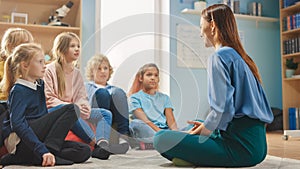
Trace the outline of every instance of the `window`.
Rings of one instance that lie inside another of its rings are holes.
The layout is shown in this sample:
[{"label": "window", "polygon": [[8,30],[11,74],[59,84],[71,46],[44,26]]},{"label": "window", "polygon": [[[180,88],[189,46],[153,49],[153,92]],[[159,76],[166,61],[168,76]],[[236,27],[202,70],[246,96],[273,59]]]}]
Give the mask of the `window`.
[{"label": "window", "polygon": [[121,87],[127,91],[130,87],[133,79],[139,67],[146,63],[153,62],[157,64],[161,70],[160,79],[161,77],[160,88],[165,93],[169,94],[169,30],[169,24],[168,19],[162,19],[164,18],[168,18],[169,8],[169,1],[151,0],[129,0],[127,1],[96,1],[96,28],[96,32],[99,32],[95,42],[96,46],[96,52],[105,54],[109,59],[114,69],[114,73],[111,79],[110,83]]}]

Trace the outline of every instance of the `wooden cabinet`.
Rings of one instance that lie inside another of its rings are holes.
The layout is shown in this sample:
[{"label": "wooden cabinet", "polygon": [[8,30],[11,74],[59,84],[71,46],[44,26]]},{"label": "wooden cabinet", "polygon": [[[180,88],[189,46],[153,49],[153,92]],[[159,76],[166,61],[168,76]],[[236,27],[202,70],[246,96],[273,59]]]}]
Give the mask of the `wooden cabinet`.
[{"label": "wooden cabinet", "polygon": [[[300,62],[300,6],[300,2],[291,4],[292,5],[287,5],[287,0],[280,0],[280,19],[281,47],[282,81],[282,90],[283,112],[283,120],[284,124],[283,126],[285,130],[289,130],[289,115],[288,108],[291,107],[300,108],[300,80],[299,76],[294,76],[291,78],[286,78],[285,72],[286,68],[285,64],[287,58],[294,58],[295,61]],[[295,74],[298,75],[300,74],[300,64],[297,69]],[[293,17],[296,19],[293,21]]]},{"label": "wooden cabinet", "polygon": [[[72,0],[73,4],[69,11],[64,18],[61,19],[61,21],[70,25],[69,27],[61,26],[48,26],[49,16],[54,15],[56,10],[67,4],[70,0],[0,0],[0,39],[2,39],[3,34],[8,28],[13,27],[18,27],[26,29],[31,32],[34,37],[36,43],[40,43],[44,49],[45,53],[51,56],[51,50],[53,43],[54,38],[60,33],[66,31],[73,32],[77,34],[81,39],[81,12],[82,0]],[[11,12],[27,14],[27,24],[21,23],[16,23],[18,20],[15,21],[15,23],[11,23]],[[0,92],[0,99],[4,99],[2,98]]]},{"label": "wooden cabinet", "polygon": [[[70,0],[74,3],[67,15],[60,21],[70,24],[70,27],[56,26],[48,26],[49,16],[55,14],[56,9],[58,9],[69,2],[69,0],[1,0],[0,3],[0,36],[1,38],[6,29],[13,27],[19,27],[24,28],[30,31],[33,35],[35,39],[35,42],[40,43],[45,51],[48,55],[53,45],[53,41],[56,35],[64,31],[68,31],[76,33],[81,38],[81,7],[82,3],[81,0]],[[7,16],[11,16],[12,12],[22,13],[26,13],[28,16],[28,24],[10,23],[5,22]]]}]

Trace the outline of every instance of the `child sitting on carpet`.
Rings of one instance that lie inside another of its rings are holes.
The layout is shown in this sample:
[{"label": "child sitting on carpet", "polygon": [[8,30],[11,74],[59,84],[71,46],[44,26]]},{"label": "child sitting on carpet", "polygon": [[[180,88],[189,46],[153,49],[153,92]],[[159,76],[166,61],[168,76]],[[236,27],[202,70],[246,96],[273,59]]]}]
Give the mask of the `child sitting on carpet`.
[{"label": "child sitting on carpet", "polygon": [[44,82],[40,79],[44,76],[45,70],[45,62],[44,53],[40,45],[32,43],[27,43],[17,46],[12,54],[7,59],[5,66],[4,77],[1,83],[1,88],[6,96],[8,96],[8,106],[9,114],[4,121],[2,131],[3,141],[5,146],[9,153],[2,157],[0,161],[0,165],[8,165],[19,164],[50,166],[66,164],[80,163],[86,161],[90,156],[90,150],[88,146],[82,143],[78,143],[69,141],[65,141],[65,137],[70,129],[77,120],[76,110],[78,107],[72,104],[68,104],[57,110],[49,114],[47,111],[44,89]]},{"label": "child sitting on carpet", "polygon": [[136,138],[140,143],[142,148],[151,148],[153,141],[153,137],[155,133],[163,129],[178,130],[176,122],[173,113],[173,107],[170,100],[169,96],[158,91],[159,75],[159,69],[154,63],[146,64],[140,68],[136,75],[131,88],[129,92],[129,112],[133,115],[133,119],[130,123],[130,127],[132,132],[132,136]]}]

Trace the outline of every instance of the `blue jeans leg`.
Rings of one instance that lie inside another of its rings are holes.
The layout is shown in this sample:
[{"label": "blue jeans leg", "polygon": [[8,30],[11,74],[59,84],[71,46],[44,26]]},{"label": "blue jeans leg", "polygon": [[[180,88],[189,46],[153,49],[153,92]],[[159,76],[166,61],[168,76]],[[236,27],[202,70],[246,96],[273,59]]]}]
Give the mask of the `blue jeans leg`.
[{"label": "blue jeans leg", "polygon": [[129,114],[127,98],[126,94],[121,88],[113,87],[112,90],[111,101],[112,99],[111,105],[111,109],[110,109],[113,115],[113,123],[116,123],[117,125],[117,131],[122,135],[129,135]]},{"label": "blue jeans leg", "polygon": [[113,116],[113,118],[112,122],[116,124],[117,126],[117,130],[120,134],[125,135],[129,135],[129,114],[127,98],[126,93],[120,88],[116,87],[112,87],[112,91],[111,96],[107,89],[101,88],[96,91],[94,95],[92,108],[103,108],[107,110],[110,110]]},{"label": "blue jeans leg", "polygon": [[93,100],[94,100],[92,106],[92,108],[103,108],[109,110],[110,110],[111,102],[111,97],[108,91],[106,90],[108,89],[106,89],[102,88],[98,89],[95,93],[93,97],[94,97]]},{"label": "blue jeans leg", "polygon": [[78,118],[77,122],[74,125],[71,130],[74,134],[80,138],[85,142],[88,144],[95,138],[95,135],[93,131],[86,121],[81,118]]},{"label": "blue jeans leg", "polygon": [[109,140],[110,138],[111,127],[112,121],[112,113],[108,110],[100,108],[92,108],[90,117],[90,121],[96,124],[96,141],[97,141],[101,139]]},{"label": "blue jeans leg", "polygon": [[154,130],[141,120],[137,119],[133,119],[130,124],[130,128],[131,128],[133,133],[131,133],[134,138],[138,140],[136,141],[148,143],[153,143],[153,138],[156,132]]},{"label": "blue jeans leg", "polygon": [[[87,122],[82,119],[83,118],[78,117],[78,119],[75,123],[71,129],[72,132],[77,136],[83,140],[84,142],[89,143],[91,142],[94,137],[95,139],[95,135],[93,131],[87,123]],[[49,114],[50,113],[64,106],[64,104],[60,104],[60,105],[53,107],[49,109],[48,110]]]}]

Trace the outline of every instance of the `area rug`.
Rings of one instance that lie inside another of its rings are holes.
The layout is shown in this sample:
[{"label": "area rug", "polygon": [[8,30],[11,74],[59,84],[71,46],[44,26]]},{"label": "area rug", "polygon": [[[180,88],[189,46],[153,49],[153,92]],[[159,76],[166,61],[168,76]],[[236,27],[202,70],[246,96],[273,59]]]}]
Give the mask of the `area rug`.
[{"label": "area rug", "polygon": [[[53,168],[62,169],[83,169],[81,168],[88,169],[170,169],[181,168],[175,166],[169,161],[159,155],[156,151],[152,150],[131,150],[124,155],[111,155],[109,160],[102,160],[91,158],[86,162],[81,164],[76,164],[69,166],[56,166]],[[292,159],[276,157],[275,156],[267,155],[266,159],[261,163],[253,167],[249,167],[249,169],[300,169],[300,160],[296,160]],[[21,169],[25,168],[38,169],[45,169],[44,167],[28,166],[20,166],[15,165],[11,166],[7,166],[3,169]],[[208,167],[185,167],[184,169],[194,168],[199,169],[212,169]],[[222,168],[215,168],[218,169],[224,169]]]}]

